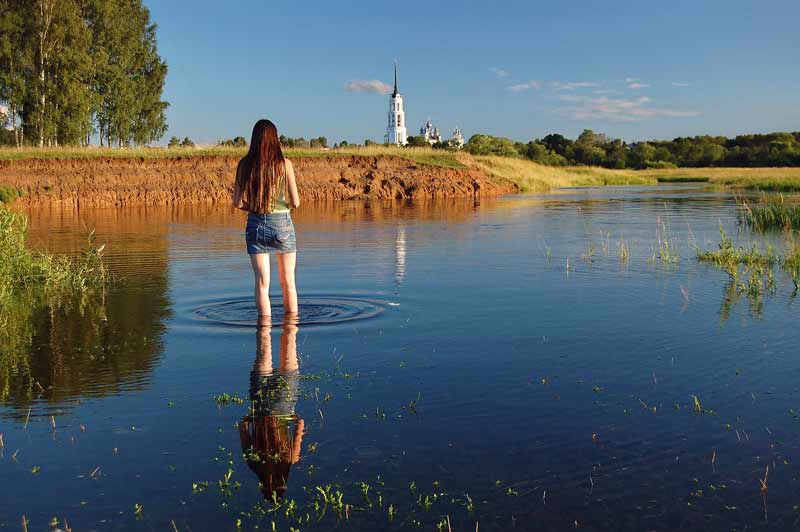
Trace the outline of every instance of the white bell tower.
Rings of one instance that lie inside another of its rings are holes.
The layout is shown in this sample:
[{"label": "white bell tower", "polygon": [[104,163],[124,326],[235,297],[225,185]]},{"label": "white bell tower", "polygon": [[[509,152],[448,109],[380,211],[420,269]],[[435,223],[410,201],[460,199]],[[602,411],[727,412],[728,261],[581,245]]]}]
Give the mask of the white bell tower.
[{"label": "white bell tower", "polygon": [[385,139],[388,144],[403,146],[407,145],[407,134],[405,116],[403,106],[403,96],[398,92],[397,85],[397,70],[395,62],[394,69],[394,89],[390,99],[390,109],[388,115],[387,133]]}]

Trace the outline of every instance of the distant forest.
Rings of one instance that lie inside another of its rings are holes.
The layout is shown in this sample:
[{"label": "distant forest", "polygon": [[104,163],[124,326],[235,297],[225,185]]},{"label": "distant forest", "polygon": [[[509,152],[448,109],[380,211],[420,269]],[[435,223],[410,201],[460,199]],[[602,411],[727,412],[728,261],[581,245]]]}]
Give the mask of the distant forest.
[{"label": "distant forest", "polygon": [[124,146],[148,143],[161,138],[167,129],[166,114],[167,102],[161,101],[167,66],[157,52],[156,27],[141,0],[0,0],[0,124],[0,144],[44,146],[86,145],[95,133],[102,144]]},{"label": "distant forest", "polygon": [[648,141],[629,143],[586,129],[575,141],[558,134],[553,134],[525,143],[505,138],[479,134],[473,135],[463,148],[472,154],[523,158],[549,165],[589,165],[620,169],[627,168],[642,169],[651,168],[700,167],[761,167],[800,166],[800,132],[783,132],[741,135],[731,138],[716,136],[679,137],[672,140]]}]

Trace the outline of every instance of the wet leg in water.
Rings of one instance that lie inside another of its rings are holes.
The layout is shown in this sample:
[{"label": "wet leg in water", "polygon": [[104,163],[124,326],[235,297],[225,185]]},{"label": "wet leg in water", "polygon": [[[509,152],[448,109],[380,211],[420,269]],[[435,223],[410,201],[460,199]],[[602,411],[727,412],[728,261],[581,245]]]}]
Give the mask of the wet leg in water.
[{"label": "wet leg in water", "polygon": [[271,308],[269,296],[270,272],[269,253],[250,254],[252,267],[253,267],[255,287],[254,288],[254,296],[256,305],[258,310],[259,318],[262,318],[271,316]]},{"label": "wet leg in water", "polygon": [[276,255],[278,266],[278,272],[282,291],[284,310],[287,316],[291,315],[295,317],[298,312],[298,298],[295,283],[296,252],[290,253],[280,253]]}]

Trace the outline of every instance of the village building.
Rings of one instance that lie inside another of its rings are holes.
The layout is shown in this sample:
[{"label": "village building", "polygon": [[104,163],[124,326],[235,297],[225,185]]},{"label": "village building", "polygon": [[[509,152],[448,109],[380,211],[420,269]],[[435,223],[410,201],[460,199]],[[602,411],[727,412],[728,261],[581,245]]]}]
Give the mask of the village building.
[{"label": "village building", "polygon": [[[389,145],[404,146],[408,144],[408,137],[407,132],[403,96],[398,92],[397,71],[397,67],[395,63],[394,70],[394,82],[393,91],[390,97],[390,108],[388,114],[388,122],[384,142]],[[419,131],[419,135],[429,144],[432,145],[443,142],[443,138],[440,132],[439,128],[435,127],[429,118]],[[464,147],[465,142],[459,128],[457,126],[451,138],[446,141],[452,148],[460,149]]]},{"label": "village building", "polygon": [[456,127],[454,131],[451,139],[449,140],[451,147],[458,149],[462,149],[465,143],[463,136],[458,127]]},{"label": "village building", "polygon": [[407,132],[405,124],[405,115],[403,107],[403,96],[398,92],[397,75],[397,69],[395,63],[394,72],[394,89],[391,95],[390,102],[390,109],[388,115],[388,119],[387,132],[385,138],[385,143],[401,146],[407,145]]},{"label": "village building", "polygon": [[438,128],[434,127],[430,119],[430,117],[425,124],[420,130],[420,136],[424,138],[425,141],[432,145],[441,142],[442,138]]}]

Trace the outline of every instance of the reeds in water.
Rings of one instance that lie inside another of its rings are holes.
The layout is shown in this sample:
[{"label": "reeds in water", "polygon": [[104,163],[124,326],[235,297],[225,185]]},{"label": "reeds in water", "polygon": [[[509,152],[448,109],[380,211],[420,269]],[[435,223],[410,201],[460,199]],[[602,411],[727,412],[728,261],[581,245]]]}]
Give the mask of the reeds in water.
[{"label": "reeds in water", "polygon": [[739,212],[739,216],[740,222],[751,228],[752,230],[761,232],[772,229],[785,230],[796,230],[800,229],[800,205],[789,205],[785,204],[781,195],[779,203],[752,205],[745,202],[742,203],[742,208]]}]

